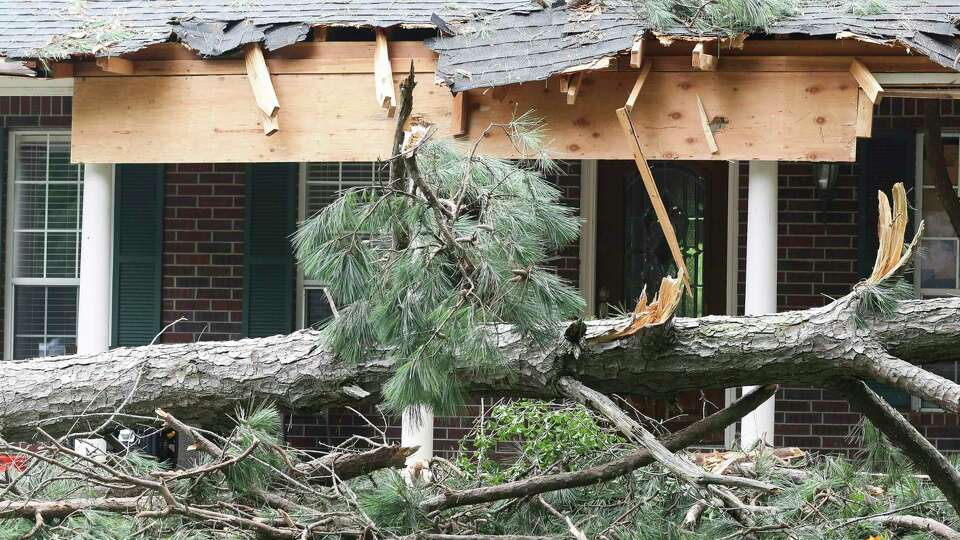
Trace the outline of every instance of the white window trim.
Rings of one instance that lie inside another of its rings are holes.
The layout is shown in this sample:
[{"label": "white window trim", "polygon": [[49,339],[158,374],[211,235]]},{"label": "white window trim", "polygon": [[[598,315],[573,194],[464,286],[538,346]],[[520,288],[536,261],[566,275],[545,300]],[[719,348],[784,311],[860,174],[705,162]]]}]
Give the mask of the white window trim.
[{"label": "white window trim", "polygon": [[[18,137],[29,136],[43,136],[69,134],[70,130],[61,128],[39,129],[10,129],[7,134],[7,148],[6,195],[7,199],[5,240],[6,244],[6,252],[4,264],[5,273],[4,286],[4,334],[3,355],[4,361],[13,359],[14,329],[14,289],[15,285],[79,286],[80,278],[14,278],[14,232],[16,209],[15,191],[16,158],[16,142]],[[78,243],[77,249],[81,248]]]},{"label": "white window trim", "polygon": [[[921,131],[916,136],[915,178],[914,189],[915,196],[914,213],[914,223],[919,223],[923,216],[924,182],[925,178],[924,135]],[[917,297],[922,297],[926,295],[936,296],[955,295],[960,295],[960,288],[949,289],[921,288],[921,257],[917,256],[914,261],[914,287]],[[919,412],[944,412],[942,408],[936,407],[924,407],[920,398],[911,395],[911,410]],[[960,132],[951,132],[947,131],[942,134],[944,138],[960,139]],[[956,238],[934,237],[924,236],[924,240],[957,240]],[[960,274],[960,263],[958,263],[957,273]],[[960,275],[957,282],[960,283]]]}]

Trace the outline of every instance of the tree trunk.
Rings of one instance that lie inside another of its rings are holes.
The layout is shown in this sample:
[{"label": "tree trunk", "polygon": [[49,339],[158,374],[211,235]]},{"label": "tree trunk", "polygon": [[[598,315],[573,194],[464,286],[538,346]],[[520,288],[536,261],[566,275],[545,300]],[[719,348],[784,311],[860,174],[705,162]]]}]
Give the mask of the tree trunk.
[{"label": "tree trunk", "polygon": [[[546,351],[500,327],[503,364],[479,371],[462,365],[458,374],[471,392],[545,398],[562,397],[557,383],[562,375],[572,376],[600,392],[655,396],[666,396],[692,389],[770,384],[830,385],[840,379],[867,378],[893,385],[954,412],[960,410],[960,386],[896,359],[919,363],[960,359],[960,298],[903,301],[894,314],[857,330],[850,317],[851,295],[822,308],[758,316],[675,319],[670,326],[648,328],[629,338],[610,343],[592,344],[590,339],[625,321],[607,320],[588,323],[586,339],[580,346],[564,341]],[[125,413],[148,413],[160,406],[190,423],[206,423],[252,400],[271,400],[292,410],[308,411],[332,405],[356,402],[356,385],[375,396],[392,372],[392,363],[385,354],[375,354],[355,365],[332,355],[318,331],[306,330],[289,335],[235,341],[123,348],[95,355],[6,362],[0,382],[0,434],[11,440],[30,436],[39,420],[51,431],[69,428],[79,413],[108,415],[123,403]]]}]

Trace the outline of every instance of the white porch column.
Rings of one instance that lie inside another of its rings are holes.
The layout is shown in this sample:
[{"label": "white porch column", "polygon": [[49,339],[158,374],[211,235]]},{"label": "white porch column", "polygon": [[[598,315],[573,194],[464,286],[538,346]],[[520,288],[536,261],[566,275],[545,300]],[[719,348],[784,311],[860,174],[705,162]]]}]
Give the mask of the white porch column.
[{"label": "white porch column", "polygon": [[401,444],[404,447],[420,446],[418,450],[406,459],[406,464],[409,468],[418,461],[429,460],[433,457],[433,441],[434,413],[431,407],[420,407],[416,409],[410,406],[403,412],[402,419]]},{"label": "white porch column", "polygon": [[[775,313],[777,308],[777,297],[778,165],[777,161],[750,161],[749,166],[745,298],[745,315]],[[771,397],[768,401],[743,418],[741,425],[741,446],[745,449],[752,448],[759,441],[773,447],[775,398]],[[751,391],[754,387],[743,387],[743,393]]]},{"label": "white porch column", "polygon": [[82,212],[80,275],[78,306],[77,349],[79,354],[91,354],[106,351],[110,344],[111,298],[111,270],[113,198],[113,164],[84,164]]}]

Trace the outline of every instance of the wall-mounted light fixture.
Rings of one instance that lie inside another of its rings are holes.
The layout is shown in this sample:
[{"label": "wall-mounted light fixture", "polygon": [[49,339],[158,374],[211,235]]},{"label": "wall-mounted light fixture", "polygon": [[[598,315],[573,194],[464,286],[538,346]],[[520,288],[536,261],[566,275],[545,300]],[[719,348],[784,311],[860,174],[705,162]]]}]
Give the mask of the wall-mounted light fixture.
[{"label": "wall-mounted light fixture", "polygon": [[840,166],[840,163],[817,163],[813,165],[813,176],[816,182],[817,190],[816,195],[821,204],[819,213],[821,221],[826,221],[827,213],[832,205],[831,204],[836,195],[836,186],[838,182]]}]

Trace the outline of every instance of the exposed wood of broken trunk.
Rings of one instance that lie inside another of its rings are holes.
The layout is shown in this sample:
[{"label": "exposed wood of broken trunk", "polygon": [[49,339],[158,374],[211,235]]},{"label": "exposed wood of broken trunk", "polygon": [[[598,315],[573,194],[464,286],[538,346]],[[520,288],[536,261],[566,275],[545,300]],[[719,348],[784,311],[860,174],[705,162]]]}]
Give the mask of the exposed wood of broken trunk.
[{"label": "exposed wood of broken trunk", "polygon": [[[478,373],[469,366],[462,366],[459,373],[468,391],[545,398],[561,397],[557,384],[563,375],[572,376],[600,392],[666,396],[685,390],[773,383],[825,385],[850,377],[886,382],[956,412],[960,407],[960,387],[908,363],[960,360],[960,298],[903,301],[893,315],[875,322],[866,330],[856,330],[850,315],[851,296],[817,309],[759,316],[676,319],[670,324],[646,329],[629,338],[606,344],[590,344],[589,339],[625,322],[621,319],[588,323],[587,342],[579,355],[573,343],[561,342],[546,351],[501,327],[500,347],[506,362]],[[356,384],[375,395],[394,370],[386,354],[373,354],[358,365],[336,358],[317,331],[305,330],[290,335],[237,341],[122,348],[95,355],[7,362],[0,383],[0,430],[6,438],[29,437],[37,420],[50,420],[49,428],[66,427],[74,420],[63,415],[112,412],[127,399],[124,412],[149,413],[159,406],[189,421],[208,421],[251,399],[268,399],[299,411],[356,401],[347,388]]]}]

